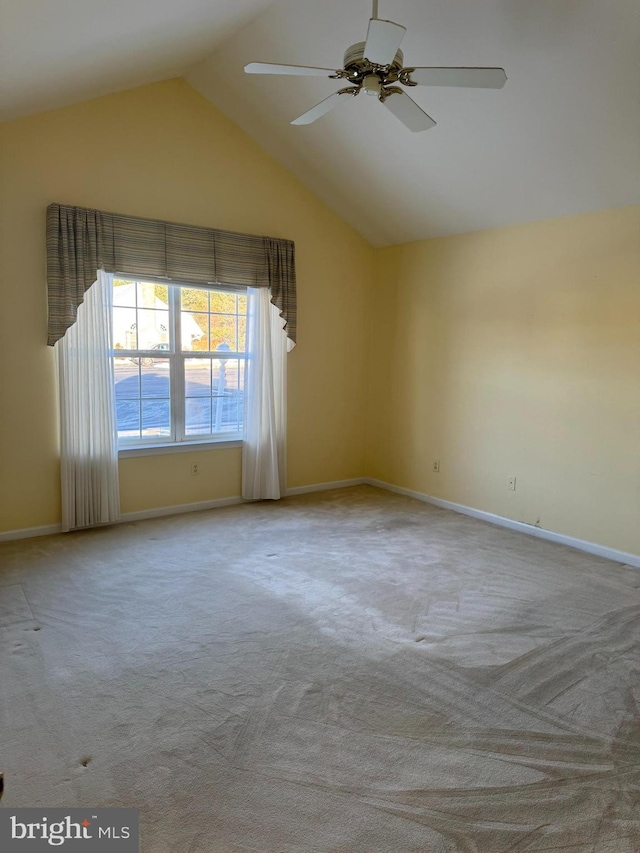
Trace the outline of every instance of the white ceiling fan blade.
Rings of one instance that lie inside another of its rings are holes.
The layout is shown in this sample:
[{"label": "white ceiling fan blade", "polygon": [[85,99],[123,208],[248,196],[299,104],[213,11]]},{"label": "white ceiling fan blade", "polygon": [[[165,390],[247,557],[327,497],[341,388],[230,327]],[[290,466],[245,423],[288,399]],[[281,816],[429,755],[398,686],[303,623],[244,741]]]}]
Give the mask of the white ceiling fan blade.
[{"label": "white ceiling fan blade", "polygon": [[436,122],[421,109],[418,104],[414,101],[403,91],[388,93],[383,102],[386,107],[411,131],[417,132],[426,130],[436,125]]},{"label": "white ceiling fan blade", "polygon": [[245,72],[251,74],[281,75],[302,76],[325,76],[332,77],[336,75],[336,70],[313,67],[298,66],[282,64],[264,63],[253,62],[245,66]]},{"label": "white ceiling fan blade", "polygon": [[402,41],[406,28],[390,21],[375,19],[370,19],[364,52],[364,56],[371,62],[383,66],[391,64],[393,61]]},{"label": "white ceiling fan blade", "polygon": [[352,96],[360,90],[353,88],[349,88],[340,90],[334,93],[291,122],[294,125],[306,125],[315,121],[333,109],[341,102],[348,100],[347,96]]},{"label": "white ceiling fan blade", "polygon": [[409,80],[420,85],[502,89],[507,79],[504,69],[500,68],[456,67],[449,68],[444,67],[423,67],[410,70]]}]

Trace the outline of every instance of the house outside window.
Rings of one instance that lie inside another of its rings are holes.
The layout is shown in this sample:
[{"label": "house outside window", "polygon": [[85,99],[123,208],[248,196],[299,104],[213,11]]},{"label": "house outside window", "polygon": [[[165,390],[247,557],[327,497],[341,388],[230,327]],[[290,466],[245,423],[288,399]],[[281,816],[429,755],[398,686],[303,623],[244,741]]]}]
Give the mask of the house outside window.
[{"label": "house outside window", "polygon": [[113,277],[113,356],[117,423],[119,447],[123,449],[152,445],[240,439],[242,435],[246,370],[246,324],[247,302],[246,290],[237,288],[212,290],[123,277]]}]

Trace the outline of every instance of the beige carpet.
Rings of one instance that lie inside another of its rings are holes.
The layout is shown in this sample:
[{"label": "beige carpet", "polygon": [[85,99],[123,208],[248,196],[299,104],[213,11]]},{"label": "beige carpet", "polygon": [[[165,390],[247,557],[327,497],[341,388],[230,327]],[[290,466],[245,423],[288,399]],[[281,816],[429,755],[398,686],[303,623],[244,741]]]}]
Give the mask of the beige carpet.
[{"label": "beige carpet", "polygon": [[144,853],[315,853],[540,853],[637,853],[640,849],[640,572],[368,487],[0,545],[0,768],[5,774],[5,806],[139,806]]}]

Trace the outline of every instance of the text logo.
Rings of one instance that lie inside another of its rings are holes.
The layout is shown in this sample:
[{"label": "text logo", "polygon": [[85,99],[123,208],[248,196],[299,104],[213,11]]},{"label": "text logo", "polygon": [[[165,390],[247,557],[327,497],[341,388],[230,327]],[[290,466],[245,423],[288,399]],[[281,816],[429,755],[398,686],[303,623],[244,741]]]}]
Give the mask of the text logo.
[{"label": "text logo", "polygon": [[79,853],[139,853],[139,817],[137,809],[127,808],[70,809],[56,808],[37,809],[33,808],[0,809],[0,850],[4,853],[39,853],[56,849]]}]

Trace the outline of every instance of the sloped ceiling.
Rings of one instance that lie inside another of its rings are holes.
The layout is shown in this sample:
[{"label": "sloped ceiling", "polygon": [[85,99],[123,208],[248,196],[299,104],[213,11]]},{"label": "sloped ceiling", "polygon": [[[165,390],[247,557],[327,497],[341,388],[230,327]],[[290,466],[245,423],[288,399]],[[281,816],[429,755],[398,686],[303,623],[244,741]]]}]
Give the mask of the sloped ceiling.
[{"label": "sloped ceiling", "polygon": [[6,120],[92,98],[99,95],[181,75],[268,6],[273,0],[0,0],[0,120]]},{"label": "sloped ceiling", "polygon": [[439,123],[436,128],[412,135],[375,100],[364,96],[352,99],[311,126],[291,127],[289,121],[341,86],[340,82],[319,78],[264,77],[242,74],[247,61],[263,61],[341,68],[344,50],[352,43],[364,40],[371,7],[367,0],[289,0],[275,4],[186,77],[198,90],[262,144],[377,246],[631,204],[640,202],[640,4],[635,0],[404,0],[380,0],[379,15],[407,26],[403,47],[406,65],[504,66],[509,80],[501,91],[414,88],[410,94]]},{"label": "sloped ceiling", "polygon": [[635,0],[382,0],[378,14],[408,27],[402,47],[407,65],[497,65],[505,67],[509,79],[503,91],[414,88],[410,94],[439,124],[425,133],[412,134],[373,98],[354,98],[309,127],[292,127],[288,122],[339,87],[339,82],[320,78],[262,77],[243,74],[243,66],[253,60],[341,67],[345,48],[364,39],[372,6],[367,0],[59,0],[0,0],[0,114],[6,120],[172,76],[185,75],[192,85],[276,157],[375,246],[494,227],[640,202],[640,4]]}]

